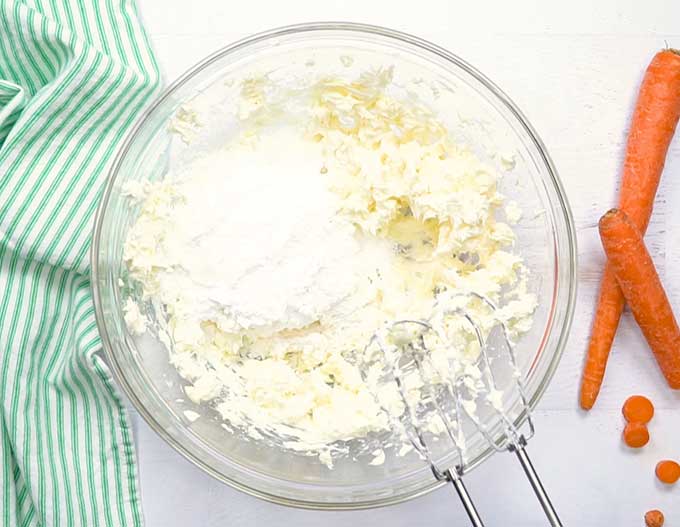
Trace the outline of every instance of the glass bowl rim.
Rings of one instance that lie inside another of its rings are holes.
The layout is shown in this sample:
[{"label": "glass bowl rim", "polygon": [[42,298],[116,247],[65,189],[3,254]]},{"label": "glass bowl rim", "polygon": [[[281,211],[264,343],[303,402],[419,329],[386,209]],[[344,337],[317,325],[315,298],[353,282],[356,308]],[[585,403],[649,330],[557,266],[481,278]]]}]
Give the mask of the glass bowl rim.
[{"label": "glass bowl rim", "polygon": [[[99,283],[98,258],[104,217],[120,167],[135,139],[151,114],[176,91],[212,64],[226,56],[260,42],[290,35],[316,32],[341,31],[391,39],[434,54],[469,74],[495,97],[514,117],[530,138],[541,157],[560,206],[557,211],[562,213],[565,221],[569,258],[568,290],[565,297],[567,302],[562,327],[545,373],[529,400],[529,407],[533,410],[548,386],[558,366],[566,345],[573,319],[577,287],[577,245],[573,216],[563,187],[554,164],[537,132],[514,102],[497,86],[481,72],[450,51],[417,36],[375,25],[350,22],[330,21],[287,25],[257,33],[238,40],[221,48],[189,68],[166,88],[144,111],[126,133],[108,172],[107,181],[96,212],[90,254],[91,269],[90,274],[96,321],[101,338],[105,357],[120,387],[149,426],[168,444],[187,460],[218,480],[245,493],[277,504],[306,509],[345,510],[363,509],[397,504],[426,494],[446,483],[435,479],[429,484],[403,494],[355,503],[315,503],[279,496],[245,485],[226,476],[200,459],[161,426],[138,398],[126,380],[112,347],[104,318]],[[491,456],[495,449],[489,447],[465,465],[465,472],[472,470]],[[514,424],[519,427],[527,420],[526,412],[521,412]]]}]

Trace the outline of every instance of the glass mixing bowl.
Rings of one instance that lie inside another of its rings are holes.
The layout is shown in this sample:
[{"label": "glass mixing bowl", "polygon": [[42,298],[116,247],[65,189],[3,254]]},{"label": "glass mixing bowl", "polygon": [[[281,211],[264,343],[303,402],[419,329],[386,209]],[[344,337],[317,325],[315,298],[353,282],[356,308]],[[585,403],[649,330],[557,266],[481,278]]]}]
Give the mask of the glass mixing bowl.
[{"label": "glass mixing bowl", "polygon": [[[517,246],[531,271],[530,288],[538,295],[539,305],[532,330],[521,339],[516,350],[531,406],[536,404],[554,373],[567,339],[574,304],[576,284],[576,248],[573,222],[565,194],[554,167],[540,139],[516,106],[487,78],[452,53],[413,36],[373,26],[341,23],[322,23],[286,27],[251,37],[224,48],[201,62],[176,81],[134,125],[117,156],[97,216],[92,249],[92,278],[97,320],[108,360],[120,385],[149,425],[180,453],[218,479],[237,488],[270,501],[307,508],[343,509],[369,507],[394,503],[423,494],[443,484],[433,478],[430,468],[415,455],[399,457],[389,452],[383,466],[371,466],[365,458],[339,460],[331,471],[314,457],[270,447],[225,430],[215,412],[207,406],[192,405],[182,392],[182,381],[168,361],[167,350],[151,336],[134,337],[127,332],[121,308],[126,297],[136,295],[135,289],[124,282],[123,241],[138,212],[122,194],[124,183],[162,178],[168,167],[179,167],[200,152],[216,147],[235,133],[234,107],[241,79],[264,74],[277,81],[324,75],[353,76],[369,68],[394,66],[394,83],[421,86],[419,96],[447,123],[457,139],[471,147],[483,160],[507,172],[500,182],[500,192],[519,203],[525,215],[516,228]],[[202,125],[189,147],[169,131],[180,107],[188,102],[201,117]],[[468,436],[466,472],[491,456],[492,450],[480,434]],[[526,417],[515,391],[509,391],[503,401],[508,412],[520,426]],[[497,417],[484,417],[494,436],[500,438],[504,432]],[[438,464],[453,463],[451,450],[438,454]],[[200,420],[187,419],[186,409],[201,414]]]}]

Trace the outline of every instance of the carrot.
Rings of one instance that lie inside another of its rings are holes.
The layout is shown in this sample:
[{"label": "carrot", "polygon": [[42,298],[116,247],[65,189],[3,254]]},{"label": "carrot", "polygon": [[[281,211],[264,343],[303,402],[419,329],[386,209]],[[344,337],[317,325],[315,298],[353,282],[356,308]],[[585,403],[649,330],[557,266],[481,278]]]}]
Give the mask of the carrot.
[{"label": "carrot", "polygon": [[[680,117],[680,52],[676,50],[664,50],[657,53],[648,67],[641,85],[628,136],[619,200],[619,207],[624,210],[642,233],[646,231],[669,145]],[[591,409],[599,393],[604,376],[607,360],[624,306],[624,299],[611,268],[607,263],[601,283],[599,296],[583,371],[580,393],[580,403],[583,409]]]},{"label": "carrot", "polygon": [[614,208],[602,217],[599,224],[600,235],[610,266],[614,272],[623,293],[639,326],[649,345],[670,387],[674,389],[680,389],[680,331],[664,289],[639,231],[625,213]]},{"label": "carrot", "polygon": [[670,460],[661,460],[657,465],[655,471],[657,478],[662,482],[666,484],[673,484],[677,482],[680,477],[680,464],[674,461]]},{"label": "carrot", "polygon": [[665,519],[663,513],[658,510],[649,510],[645,515],[645,521],[646,527],[663,527]]},{"label": "carrot", "polygon": [[626,400],[622,408],[622,412],[625,419],[630,422],[635,422],[648,423],[652,418],[654,414],[654,406],[648,398],[640,395],[633,395]]},{"label": "carrot", "polygon": [[624,441],[630,448],[641,448],[647,444],[650,436],[647,428],[644,423],[634,422],[630,422],[624,427],[623,436]]}]

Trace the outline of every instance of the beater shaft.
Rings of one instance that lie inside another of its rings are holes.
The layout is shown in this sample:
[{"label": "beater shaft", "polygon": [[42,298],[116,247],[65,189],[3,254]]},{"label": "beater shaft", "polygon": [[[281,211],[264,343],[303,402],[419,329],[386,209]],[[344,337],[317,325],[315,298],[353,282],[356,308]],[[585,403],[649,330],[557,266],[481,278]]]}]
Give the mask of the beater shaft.
[{"label": "beater shaft", "polygon": [[512,445],[509,449],[515,453],[540,503],[543,509],[551,527],[563,527],[555,509],[547,493],[544,488],[538,475],[532,464],[525,447],[527,443],[522,439],[518,445]]},{"label": "beater shaft", "polygon": [[472,527],[485,527],[468,492],[461,477],[454,473],[450,469],[445,472],[447,477],[451,482],[454,487],[465,510],[470,520]]}]

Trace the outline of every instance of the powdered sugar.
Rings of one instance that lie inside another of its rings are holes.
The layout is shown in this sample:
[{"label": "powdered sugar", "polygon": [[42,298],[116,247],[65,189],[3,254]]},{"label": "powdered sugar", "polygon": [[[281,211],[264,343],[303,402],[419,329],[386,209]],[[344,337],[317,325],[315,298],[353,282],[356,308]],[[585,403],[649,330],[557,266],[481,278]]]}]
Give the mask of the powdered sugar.
[{"label": "powdered sugar", "polygon": [[[184,294],[181,317],[193,318],[197,315],[217,321],[221,329],[228,332],[251,331],[259,335],[274,333],[283,329],[299,329],[333,314],[354,291],[379,259],[387,256],[389,250],[358,243],[352,224],[337,218],[336,198],[326,187],[320,174],[324,163],[319,149],[293,130],[283,129],[260,137],[255,145],[240,143],[199,160],[164,183],[173,205],[164,219],[162,240],[152,237],[153,246],[147,252],[160,292],[181,290]],[[139,242],[145,235],[145,224],[139,224],[130,233],[128,246],[139,252]],[[165,304],[177,304],[169,298],[164,298]]]}]

